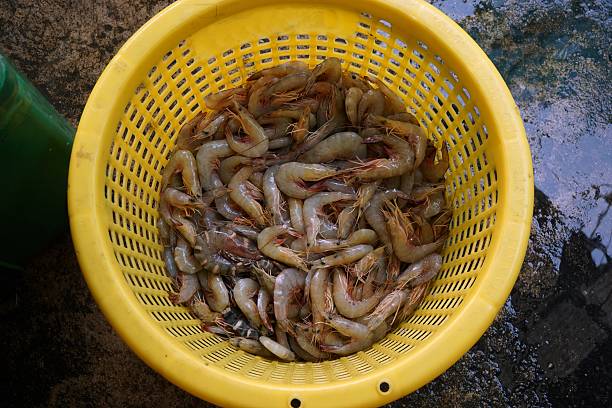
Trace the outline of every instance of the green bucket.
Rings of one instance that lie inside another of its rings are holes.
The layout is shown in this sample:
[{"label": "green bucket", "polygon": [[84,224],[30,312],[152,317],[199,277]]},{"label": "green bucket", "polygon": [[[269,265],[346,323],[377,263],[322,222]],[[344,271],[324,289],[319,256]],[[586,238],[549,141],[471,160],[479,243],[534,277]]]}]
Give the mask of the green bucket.
[{"label": "green bucket", "polygon": [[27,79],[16,70],[6,57],[0,54],[0,213],[3,219],[2,224],[0,254],[0,267],[11,269],[21,269],[28,259],[50,243],[52,239],[68,228],[66,201],[67,179],[70,153],[75,130],[53,107]]}]

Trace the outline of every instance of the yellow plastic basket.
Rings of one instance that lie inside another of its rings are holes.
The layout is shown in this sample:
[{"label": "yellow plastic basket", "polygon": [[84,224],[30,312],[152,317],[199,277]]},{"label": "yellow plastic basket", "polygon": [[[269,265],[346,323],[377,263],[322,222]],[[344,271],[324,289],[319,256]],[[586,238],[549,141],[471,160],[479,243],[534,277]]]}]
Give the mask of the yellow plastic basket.
[{"label": "yellow plastic basket", "polygon": [[[530,155],[519,112],[501,76],[477,44],[448,17],[421,0],[244,1],[236,0],[184,0],[171,5],[144,25],[120,50],[100,77],[85,107],[73,147],[68,192],[71,227],[80,264],[94,297],[117,332],[146,363],[187,392],[223,406],[296,406],[309,407],[374,406],[387,403],[419,388],[448,368],[479,339],[504,303],[516,279],[526,250],[533,205],[533,178]],[[369,349],[346,358],[318,363],[283,363],[260,358],[235,349],[227,342],[200,329],[198,320],[184,307],[173,305],[167,296],[172,284],[165,272],[156,225],[161,172],[181,126],[203,108],[202,97],[225,87],[239,86],[251,72],[297,58],[313,66],[330,55],[342,58],[345,69],[380,77],[404,99],[435,140],[449,143],[451,162],[445,185],[454,210],[450,234],[444,250],[444,265],[423,304],[410,319]]]}]

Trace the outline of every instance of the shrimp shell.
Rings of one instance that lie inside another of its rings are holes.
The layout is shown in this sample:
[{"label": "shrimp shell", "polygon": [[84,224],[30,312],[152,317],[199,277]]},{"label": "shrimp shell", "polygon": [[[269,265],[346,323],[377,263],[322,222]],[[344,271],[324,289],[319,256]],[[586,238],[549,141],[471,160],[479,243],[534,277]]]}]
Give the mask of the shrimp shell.
[{"label": "shrimp shell", "polygon": [[306,163],[324,163],[339,159],[353,159],[357,158],[364,159],[366,156],[366,145],[364,145],[361,136],[354,132],[339,132],[328,137],[320,142],[298,158],[299,161]]}]

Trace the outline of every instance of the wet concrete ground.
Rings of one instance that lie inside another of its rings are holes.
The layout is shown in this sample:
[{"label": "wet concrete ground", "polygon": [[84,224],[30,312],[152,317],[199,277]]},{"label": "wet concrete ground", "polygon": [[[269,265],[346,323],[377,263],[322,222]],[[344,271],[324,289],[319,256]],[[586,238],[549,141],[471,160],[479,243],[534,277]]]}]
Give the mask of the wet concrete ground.
[{"label": "wet concrete ground", "polygon": [[[485,1],[433,2],[466,29],[489,55],[507,81],[524,118],[534,161],[536,198],[530,243],[524,266],[510,298],[490,329],[463,358],[435,381],[390,406],[606,406],[612,397],[612,272],[609,259],[612,252],[612,155],[610,47],[612,7],[610,1],[513,1],[489,0]],[[1,365],[0,400],[13,406],[203,406],[201,402],[164,380],[138,359],[115,334],[97,308],[81,276],[68,233],[29,265],[24,273],[2,276],[0,288]],[[75,126],[88,94],[100,72],[123,42],[143,23],[166,5],[167,1],[133,1],[109,0],[90,2],[50,0],[3,0],[0,9],[0,50],[14,61]]]}]

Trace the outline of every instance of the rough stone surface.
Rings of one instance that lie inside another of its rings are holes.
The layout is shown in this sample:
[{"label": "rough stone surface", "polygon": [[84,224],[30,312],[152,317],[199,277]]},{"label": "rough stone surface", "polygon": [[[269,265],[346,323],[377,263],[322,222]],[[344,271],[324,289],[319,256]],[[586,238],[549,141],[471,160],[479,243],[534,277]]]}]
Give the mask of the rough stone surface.
[{"label": "rough stone surface", "polygon": [[[444,406],[606,406],[612,397],[612,271],[610,265],[612,230],[612,156],[610,48],[611,28],[610,1],[528,0],[432,1],[465,28],[493,60],[511,89],[524,118],[534,162],[536,194],[532,231],[525,263],[511,297],[482,339],[448,371],[420,390],[390,405],[394,407]],[[0,399],[11,406],[203,406],[201,402],[166,381],[138,359],[112,330],[95,304],[80,273],[68,234],[31,262],[24,273],[2,276],[0,283],[1,371]],[[0,48],[75,126],[89,93],[104,66],[132,33],[169,2],[154,0],[80,2],[73,0],[8,0],[0,8]]]}]

